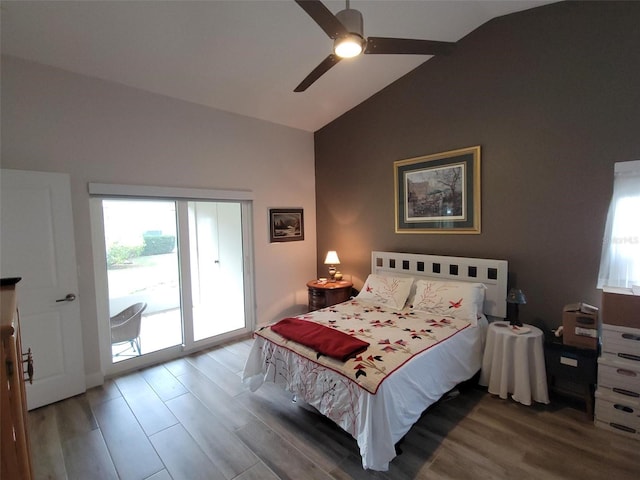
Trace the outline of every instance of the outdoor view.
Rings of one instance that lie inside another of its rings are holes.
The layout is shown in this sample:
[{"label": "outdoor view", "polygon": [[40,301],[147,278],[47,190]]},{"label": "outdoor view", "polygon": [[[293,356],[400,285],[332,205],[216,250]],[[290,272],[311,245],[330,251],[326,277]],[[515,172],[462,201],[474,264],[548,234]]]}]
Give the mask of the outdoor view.
[{"label": "outdoor view", "polygon": [[[165,201],[103,200],[103,207],[107,264],[110,316],[112,317],[112,340],[118,340],[112,346],[113,361],[117,361],[180,344],[182,340],[178,254],[176,250],[177,243],[175,201]],[[139,318],[113,320],[118,313],[139,303],[147,304]],[[114,335],[114,330],[119,328],[124,332]],[[130,325],[120,325],[127,320]]]}]

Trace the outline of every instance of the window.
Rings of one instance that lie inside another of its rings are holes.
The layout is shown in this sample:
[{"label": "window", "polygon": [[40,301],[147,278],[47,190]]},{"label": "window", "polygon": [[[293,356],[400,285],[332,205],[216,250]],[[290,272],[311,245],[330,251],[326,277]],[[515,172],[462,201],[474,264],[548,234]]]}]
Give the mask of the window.
[{"label": "window", "polygon": [[609,209],[605,228],[600,268],[597,288],[605,287],[630,288],[634,285],[640,285],[640,161],[615,163],[613,195]]}]

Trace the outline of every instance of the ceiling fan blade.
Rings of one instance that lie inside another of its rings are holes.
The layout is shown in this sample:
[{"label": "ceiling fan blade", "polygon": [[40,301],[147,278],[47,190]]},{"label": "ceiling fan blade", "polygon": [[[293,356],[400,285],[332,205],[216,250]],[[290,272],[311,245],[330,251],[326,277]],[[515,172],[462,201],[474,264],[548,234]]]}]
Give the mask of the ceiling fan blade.
[{"label": "ceiling fan blade", "polygon": [[303,92],[318,79],[331,68],[341,60],[341,58],[334,54],[330,54],[294,89],[294,92]]},{"label": "ceiling fan blade", "polygon": [[321,27],[330,38],[334,39],[341,35],[345,35],[349,33],[344,26],[331,12],[325,5],[318,0],[295,0],[298,5]]},{"label": "ceiling fan blade", "polygon": [[406,54],[429,55],[445,55],[451,53],[455,44],[454,42],[447,42],[426,40],[377,37],[368,37],[364,54]]}]

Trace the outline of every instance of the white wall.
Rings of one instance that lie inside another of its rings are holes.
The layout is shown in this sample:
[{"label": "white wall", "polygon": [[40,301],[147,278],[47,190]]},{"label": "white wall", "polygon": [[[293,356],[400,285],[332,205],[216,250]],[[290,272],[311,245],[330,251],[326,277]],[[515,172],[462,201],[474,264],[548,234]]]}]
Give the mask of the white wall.
[{"label": "white wall", "polygon": [[[69,173],[71,177],[86,372],[88,376],[99,374],[98,337],[88,186],[90,182],[161,186],[252,190],[254,199],[254,233],[257,322],[263,323],[304,311],[307,300],[305,283],[316,275],[315,187],[313,134],[307,132],[224,112],[128,87],[9,57],[2,56],[1,106],[2,144],[0,165],[5,168]],[[268,237],[268,207],[303,207],[305,220],[305,241],[270,244]]]}]

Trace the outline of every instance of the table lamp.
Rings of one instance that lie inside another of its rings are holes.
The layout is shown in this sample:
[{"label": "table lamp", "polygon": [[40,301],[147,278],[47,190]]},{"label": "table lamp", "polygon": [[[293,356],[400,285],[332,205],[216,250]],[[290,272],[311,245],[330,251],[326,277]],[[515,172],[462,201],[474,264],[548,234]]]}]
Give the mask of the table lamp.
[{"label": "table lamp", "polygon": [[514,315],[512,319],[511,317],[510,324],[512,326],[522,326],[522,324],[519,320],[519,304],[526,304],[526,298],[521,289],[511,288],[506,299],[507,303],[514,304]]},{"label": "table lamp", "polygon": [[325,265],[329,265],[329,269],[330,281],[333,282],[335,281],[335,277],[336,271],[335,265],[339,265],[340,261],[336,251],[328,251],[324,263]]}]

